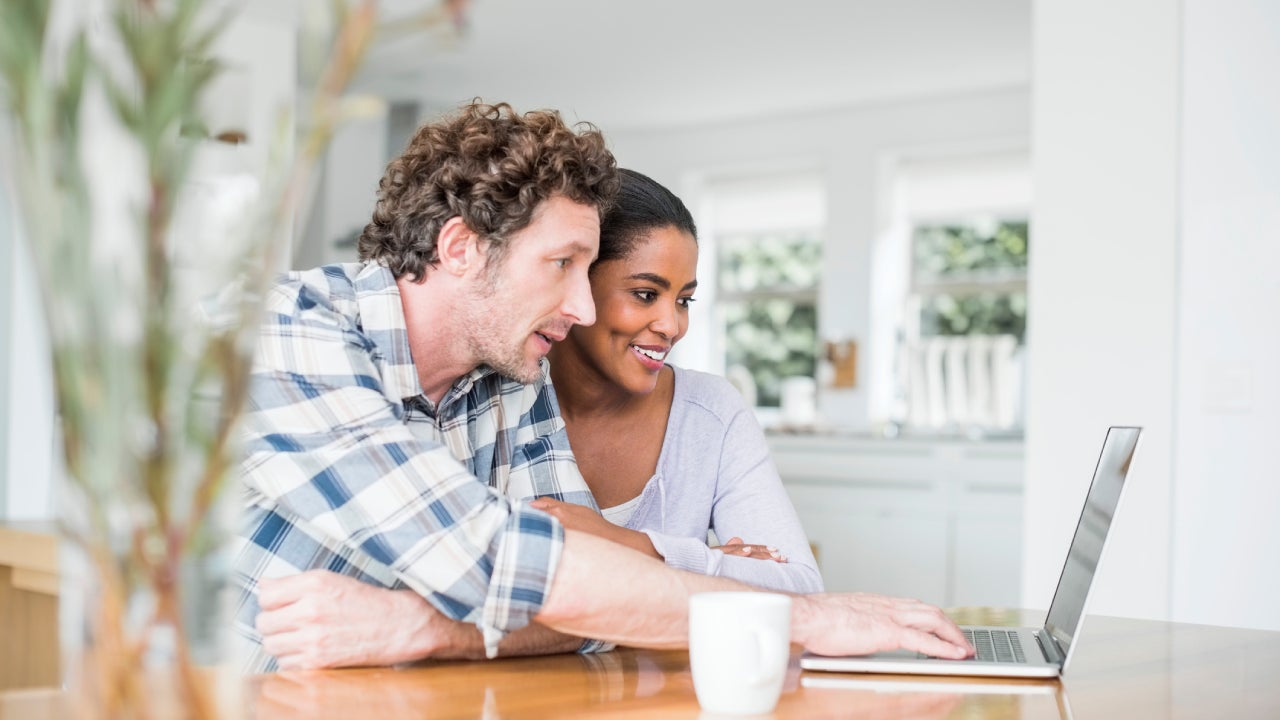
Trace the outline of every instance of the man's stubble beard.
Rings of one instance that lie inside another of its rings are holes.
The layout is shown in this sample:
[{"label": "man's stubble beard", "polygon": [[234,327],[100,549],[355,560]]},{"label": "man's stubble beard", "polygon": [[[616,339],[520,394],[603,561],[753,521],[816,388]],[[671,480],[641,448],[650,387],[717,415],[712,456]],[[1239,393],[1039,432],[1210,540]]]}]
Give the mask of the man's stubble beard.
[{"label": "man's stubble beard", "polygon": [[519,305],[501,292],[500,284],[501,264],[497,267],[487,268],[482,278],[469,289],[462,304],[461,323],[465,341],[473,356],[502,375],[524,384],[530,384],[542,377],[541,364],[535,359],[531,364],[526,355],[527,335],[515,340],[511,338],[513,328],[511,321],[512,313],[520,311]]}]

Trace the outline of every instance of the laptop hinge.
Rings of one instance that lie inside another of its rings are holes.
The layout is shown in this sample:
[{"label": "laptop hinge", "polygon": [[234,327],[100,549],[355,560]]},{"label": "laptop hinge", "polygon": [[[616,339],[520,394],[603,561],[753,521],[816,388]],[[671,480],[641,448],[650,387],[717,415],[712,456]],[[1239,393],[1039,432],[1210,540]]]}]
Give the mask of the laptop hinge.
[{"label": "laptop hinge", "polygon": [[1065,653],[1063,653],[1056,639],[1047,628],[1042,628],[1041,630],[1033,633],[1044,657],[1050,663],[1059,665],[1063,665],[1065,658]]}]

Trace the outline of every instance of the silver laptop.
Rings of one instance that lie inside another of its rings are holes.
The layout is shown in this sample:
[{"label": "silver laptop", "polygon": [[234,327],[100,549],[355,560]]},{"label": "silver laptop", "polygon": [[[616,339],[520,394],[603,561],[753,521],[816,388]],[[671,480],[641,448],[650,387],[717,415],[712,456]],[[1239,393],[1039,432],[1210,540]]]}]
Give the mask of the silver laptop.
[{"label": "silver laptop", "polygon": [[962,628],[978,652],[978,657],[965,660],[944,660],[909,651],[893,651],[861,656],[827,657],[805,652],[800,661],[801,668],[820,671],[1016,677],[1054,677],[1063,673],[1070,659],[1083,619],[1090,588],[1103,553],[1107,537],[1125,488],[1125,482],[1139,441],[1141,427],[1111,427],[1107,433],[1078,524],[1045,622],[1041,628],[986,627],[968,626]]}]

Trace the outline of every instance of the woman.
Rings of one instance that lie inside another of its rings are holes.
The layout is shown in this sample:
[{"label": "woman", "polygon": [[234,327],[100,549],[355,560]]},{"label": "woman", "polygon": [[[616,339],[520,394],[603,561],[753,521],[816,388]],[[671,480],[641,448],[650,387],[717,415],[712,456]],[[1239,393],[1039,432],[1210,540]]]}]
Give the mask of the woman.
[{"label": "woman", "polygon": [[[576,326],[550,352],[551,375],[576,461],[604,516],[584,507],[544,498],[531,503],[559,518],[567,527],[592,533],[632,547],[682,569],[737,579],[760,587],[797,592],[821,591],[823,584],[799,521],[770,459],[762,431],[738,392],[723,378],[664,364],[665,359],[687,330],[689,306],[696,287],[697,244],[694,221],[682,202],[664,187],[638,172],[622,170],[620,196],[602,221],[599,255],[590,272],[597,319],[592,326]],[[730,541],[715,549],[706,545],[707,529]],[[740,537],[768,544],[743,543]]]}]

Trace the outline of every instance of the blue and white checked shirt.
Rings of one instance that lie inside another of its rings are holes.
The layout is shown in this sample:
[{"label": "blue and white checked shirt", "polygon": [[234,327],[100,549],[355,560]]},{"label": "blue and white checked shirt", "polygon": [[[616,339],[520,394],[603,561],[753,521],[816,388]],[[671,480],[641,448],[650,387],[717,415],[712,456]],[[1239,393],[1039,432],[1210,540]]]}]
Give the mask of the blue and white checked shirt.
[{"label": "blue and white checked shirt", "polygon": [[375,263],[352,263],[289,274],[270,291],[251,382],[243,473],[246,509],[232,578],[240,593],[235,628],[248,644],[247,671],[273,671],[276,661],[264,653],[255,627],[257,578],[291,575],[308,569],[326,569],[386,588],[412,588],[448,617],[478,624],[492,658],[503,635],[527,625],[545,600],[562,548],[563,530],[558,521],[522,502],[543,495],[596,508],[573,458],[551,384],[545,380],[524,386],[482,367],[459,379],[435,407],[424,397],[409,348],[400,295],[391,272]]}]

